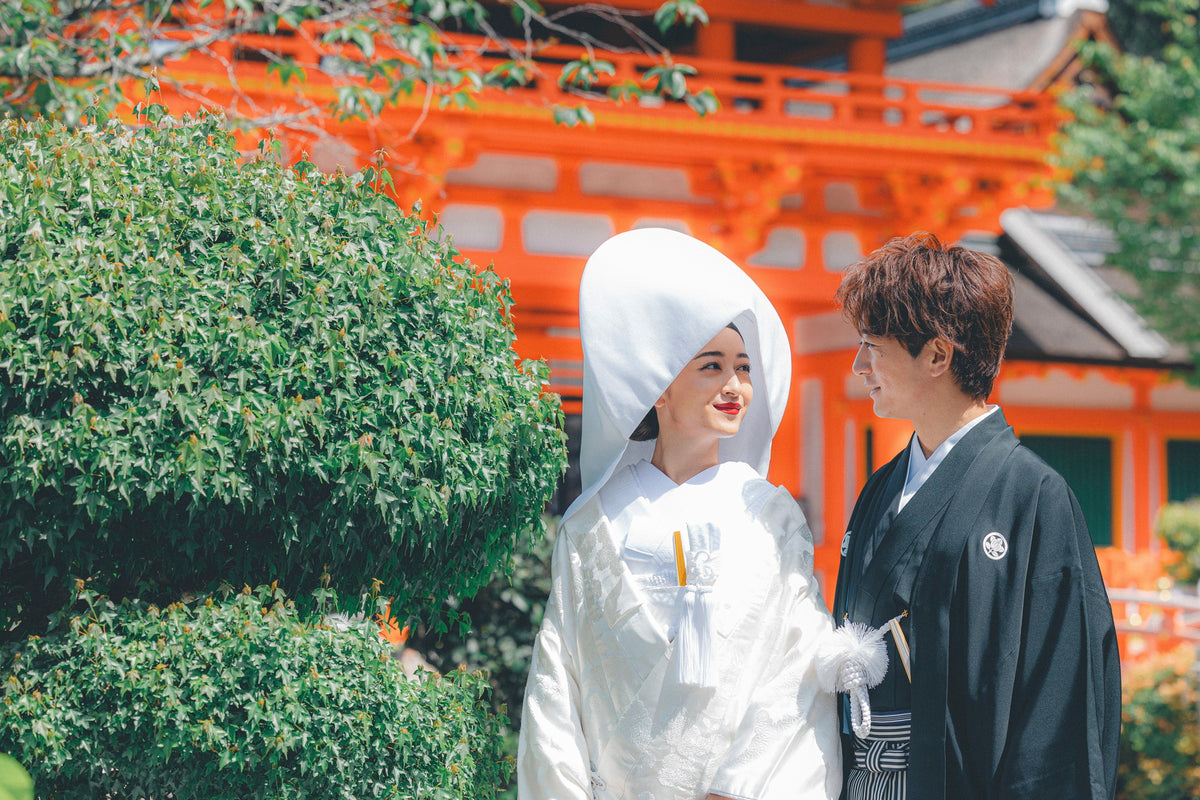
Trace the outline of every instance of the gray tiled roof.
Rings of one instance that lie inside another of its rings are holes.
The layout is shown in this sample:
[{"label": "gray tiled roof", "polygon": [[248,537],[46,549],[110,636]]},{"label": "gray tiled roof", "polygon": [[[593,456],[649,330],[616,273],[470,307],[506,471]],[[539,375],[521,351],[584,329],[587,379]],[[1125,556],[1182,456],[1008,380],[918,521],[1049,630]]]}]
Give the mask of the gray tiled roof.
[{"label": "gray tiled roof", "polygon": [[953,0],[939,5],[906,16],[903,36],[888,42],[888,61],[904,59],[980,37],[984,35],[1045,16],[1042,0],[997,0],[988,6],[976,0]]},{"label": "gray tiled roof", "polygon": [[1133,285],[1125,274],[1105,265],[1105,256],[1113,250],[1112,236],[1102,225],[1082,217],[1012,208],[1001,216],[1002,236],[975,235],[964,239],[963,245],[998,255],[1009,266],[1014,278],[1015,327],[1008,353],[1009,358],[1033,360],[1181,368],[1189,364],[1184,349],[1173,345],[1148,326],[1123,298]]}]

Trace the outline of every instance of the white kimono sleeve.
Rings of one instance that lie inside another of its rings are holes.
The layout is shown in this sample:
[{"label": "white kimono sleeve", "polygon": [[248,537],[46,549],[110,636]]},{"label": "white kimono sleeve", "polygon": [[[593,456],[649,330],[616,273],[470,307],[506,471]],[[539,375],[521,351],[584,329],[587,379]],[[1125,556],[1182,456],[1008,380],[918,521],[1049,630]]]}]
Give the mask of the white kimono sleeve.
[{"label": "white kimono sleeve", "polygon": [[780,646],[767,663],[753,666],[756,681],[750,700],[727,753],[710,786],[710,792],[739,800],[836,800],[841,788],[840,741],[835,698],[821,690],[815,664],[818,647],[833,629],[831,617],[813,584],[811,535],[798,509],[786,521],[790,535],[785,538],[780,578],[783,582],[778,620]]},{"label": "white kimono sleeve", "polygon": [[536,639],[524,702],[517,759],[518,800],[591,800],[589,759],[580,716],[580,691],[575,651],[576,605],[574,601],[575,569],[567,535],[560,530],[552,562],[552,587],[541,629]]}]

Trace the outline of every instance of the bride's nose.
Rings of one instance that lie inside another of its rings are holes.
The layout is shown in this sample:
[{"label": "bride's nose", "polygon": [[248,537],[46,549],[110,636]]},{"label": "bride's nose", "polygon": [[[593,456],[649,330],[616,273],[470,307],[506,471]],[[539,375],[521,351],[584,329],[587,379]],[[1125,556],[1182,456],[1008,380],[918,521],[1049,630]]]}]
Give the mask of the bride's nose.
[{"label": "bride's nose", "polygon": [[735,396],[740,393],[743,382],[739,375],[736,371],[731,374],[729,378],[722,388],[723,394],[731,396]]}]

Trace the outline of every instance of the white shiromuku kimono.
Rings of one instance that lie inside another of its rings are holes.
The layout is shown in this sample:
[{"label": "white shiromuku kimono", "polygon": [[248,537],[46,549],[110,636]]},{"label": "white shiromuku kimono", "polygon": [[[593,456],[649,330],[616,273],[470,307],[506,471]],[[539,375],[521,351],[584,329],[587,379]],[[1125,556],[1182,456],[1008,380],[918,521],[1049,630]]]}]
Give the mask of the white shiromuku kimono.
[{"label": "white shiromuku kimono", "polygon": [[[818,688],[813,651],[833,625],[812,580],[812,537],[797,504],[784,489],[771,485],[746,464],[726,463],[675,489],[685,497],[650,499],[636,479],[643,462],[614,475],[602,491],[561,526],[553,560],[555,583],[535,650],[522,723],[518,764],[519,796],[524,800],[608,799],[691,800],[713,792],[736,798],[836,799],[842,782],[835,700]],[[697,518],[720,528],[721,542],[715,585],[715,689],[681,685],[675,678],[675,647],[669,603],[655,603],[622,557],[622,542],[612,520],[660,523],[667,536]],[[655,505],[671,506],[658,514]],[[706,513],[719,504],[720,514]]]},{"label": "white shiromuku kimono", "polygon": [[[519,800],[692,800],[713,792],[741,800],[837,798],[841,783],[840,745],[834,697],[821,692],[815,672],[814,652],[833,624],[813,581],[811,534],[792,496],[765,481],[772,437],[779,424],[789,393],[791,353],[781,321],[761,291],[737,266],[711,247],[674,230],[644,229],[619,234],[603,244],[587,262],[580,287],[580,320],[584,357],[583,435],[580,464],[584,491],[562,518],[552,564],[553,588],[535,648],[522,719],[517,767]],[[649,464],[655,442],[631,442],[628,437],[662,393],[702,347],[731,322],[737,325],[750,361],[755,394],[737,435],[719,442],[719,464],[679,486]],[[676,530],[690,561],[672,581]],[[680,653],[705,653],[702,681],[681,665],[697,661]],[[704,587],[684,579],[689,574],[706,573]],[[703,648],[684,646],[702,629]]]}]

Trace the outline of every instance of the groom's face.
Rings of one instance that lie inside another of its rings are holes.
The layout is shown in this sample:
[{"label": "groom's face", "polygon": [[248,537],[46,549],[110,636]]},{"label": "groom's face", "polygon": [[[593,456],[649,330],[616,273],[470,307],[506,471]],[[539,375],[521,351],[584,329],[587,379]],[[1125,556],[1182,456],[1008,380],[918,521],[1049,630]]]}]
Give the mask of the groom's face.
[{"label": "groom's face", "polygon": [[894,337],[870,335],[863,333],[852,367],[853,373],[862,378],[871,399],[876,417],[914,420],[922,407],[922,401],[927,399],[929,376],[924,364],[927,346],[914,358],[900,341]]}]

